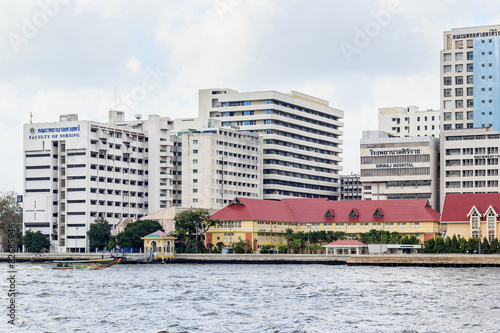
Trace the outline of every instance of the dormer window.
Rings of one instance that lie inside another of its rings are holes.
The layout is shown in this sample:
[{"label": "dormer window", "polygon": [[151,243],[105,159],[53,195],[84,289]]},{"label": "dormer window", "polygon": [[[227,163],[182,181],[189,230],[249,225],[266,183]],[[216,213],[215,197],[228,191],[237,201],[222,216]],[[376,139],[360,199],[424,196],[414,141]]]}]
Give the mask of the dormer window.
[{"label": "dormer window", "polygon": [[349,215],[350,218],[357,218],[359,215],[356,211],[355,209],[352,209]]},{"label": "dormer window", "polygon": [[381,210],[382,209],[379,209],[377,208],[373,215],[375,218],[379,218],[383,216],[383,214]]},{"label": "dormer window", "polygon": [[326,212],[325,217],[326,218],[332,218],[334,217],[334,213],[333,210],[330,209]]}]

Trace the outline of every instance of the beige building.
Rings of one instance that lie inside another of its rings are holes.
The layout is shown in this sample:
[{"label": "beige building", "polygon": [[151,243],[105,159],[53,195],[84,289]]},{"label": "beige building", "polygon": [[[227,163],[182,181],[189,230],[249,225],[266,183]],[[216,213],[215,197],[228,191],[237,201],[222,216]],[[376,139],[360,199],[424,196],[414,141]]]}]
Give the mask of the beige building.
[{"label": "beige building", "polygon": [[[328,197],[332,200],[339,200],[339,173],[341,169],[343,111],[330,107],[329,102],[312,96],[293,91],[289,93],[282,93],[274,91],[266,91],[241,93],[230,89],[205,89],[199,91],[199,121],[206,127],[217,121],[225,128],[233,128],[258,134],[263,138],[262,150],[263,154],[263,199],[279,199],[287,197],[306,198]],[[185,119],[175,123],[178,132],[177,125],[188,128],[198,121],[194,119]]]},{"label": "beige building", "polygon": [[177,136],[173,138],[174,144],[174,204],[180,207],[221,209],[236,197],[244,197],[258,199],[262,199],[262,137],[256,134],[223,127],[194,130],[185,130],[176,132]]},{"label": "beige building", "polygon": [[398,137],[413,137],[426,136],[439,137],[440,129],[440,110],[419,110],[419,108],[415,106],[410,106],[406,107],[398,107],[378,108],[378,130],[386,132]]},{"label": "beige building", "polygon": [[361,172],[360,179],[363,185],[363,200],[411,199],[428,199],[431,205],[435,210],[439,210],[438,177],[439,145],[439,139],[431,137],[396,137],[381,131],[364,131],[360,146]]}]

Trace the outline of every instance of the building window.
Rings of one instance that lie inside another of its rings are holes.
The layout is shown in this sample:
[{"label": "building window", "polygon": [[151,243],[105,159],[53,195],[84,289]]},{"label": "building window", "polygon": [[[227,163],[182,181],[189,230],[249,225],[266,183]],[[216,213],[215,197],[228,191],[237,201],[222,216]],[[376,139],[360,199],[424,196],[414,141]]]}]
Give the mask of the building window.
[{"label": "building window", "polygon": [[[444,89],[444,97],[451,97],[451,89]],[[419,121],[419,117],[417,117],[417,121]]]},{"label": "building window", "polygon": [[447,61],[451,61],[451,53],[446,53],[443,55],[445,63]]},{"label": "building window", "polygon": [[444,101],[444,109],[451,109],[451,101]]},{"label": "building window", "polygon": [[463,66],[462,64],[459,64],[455,65],[455,72],[458,73],[462,73],[463,71]]},{"label": "building window", "polygon": [[463,96],[463,88],[456,88],[455,91],[455,96]]},{"label": "building window", "polygon": [[459,76],[455,77],[455,84],[460,85],[458,84],[463,84],[463,78],[462,76]]},{"label": "building window", "polygon": [[463,120],[463,112],[456,112],[455,115],[456,120]]},{"label": "building window", "polygon": [[[450,121],[452,120],[451,113],[452,112],[445,112],[444,115],[444,120],[446,121]],[[450,102],[451,104],[451,101]]]},{"label": "building window", "polygon": [[445,65],[443,70],[445,74],[446,73],[450,73],[451,71],[451,65]]},{"label": "building window", "polygon": [[473,60],[473,52],[469,51],[471,52],[467,52],[467,60]]},{"label": "building window", "polygon": [[473,75],[468,75],[467,78],[467,84],[473,84]]},{"label": "building window", "polygon": [[463,100],[456,100],[455,103],[455,107],[458,108],[463,108]]},{"label": "building window", "polygon": [[467,72],[473,72],[473,64],[467,64]]}]

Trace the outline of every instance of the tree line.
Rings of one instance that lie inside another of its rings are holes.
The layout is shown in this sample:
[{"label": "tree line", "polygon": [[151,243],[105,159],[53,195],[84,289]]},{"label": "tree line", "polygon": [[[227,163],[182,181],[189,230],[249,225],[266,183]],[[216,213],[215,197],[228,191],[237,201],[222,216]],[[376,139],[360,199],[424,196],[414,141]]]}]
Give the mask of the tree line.
[{"label": "tree line", "polygon": [[455,234],[452,237],[448,236],[445,238],[439,236],[435,238],[431,238],[424,242],[424,253],[479,253],[479,242],[481,242],[481,254],[494,254],[500,252],[500,244],[498,238],[493,238],[490,243],[485,236],[482,241],[478,238],[471,238],[467,239],[463,237],[458,238]]}]

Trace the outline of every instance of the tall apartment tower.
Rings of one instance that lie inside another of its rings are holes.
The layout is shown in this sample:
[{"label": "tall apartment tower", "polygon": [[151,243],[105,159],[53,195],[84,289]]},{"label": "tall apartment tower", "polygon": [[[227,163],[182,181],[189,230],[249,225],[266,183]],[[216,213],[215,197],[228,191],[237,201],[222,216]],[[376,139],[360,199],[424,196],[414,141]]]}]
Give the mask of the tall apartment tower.
[{"label": "tall apartment tower", "polygon": [[410,106],[406,107],[398,107],[378,108],[378,130],[385,132],[397,137],[415,137],[426,136],[439,137],[440,129],[440,110],[419,110],[419,108],[415,106]]},{"label": "tall apartment tower", "polygon": [[270,91],[240,93],[230,89],[205,89],[199,91],[199,118],[203,126],[208,126],[215,120],[219,121],[224,128],[232,128],[261,135],[263,139],[263,199],[279,199],[289,197],[300,197],[309,198],[326,197],[332,200],[339,200],[339,173],[341,169],[343,111],[330,107],[328,101],[297,92],[285,93]]},{"label": "tall apartment tower", "polygon": [[174,205],[189,208],[206,208],[218,210],[224,207],[236,197],[243,197],[255,199],[262,199],[262,138],[257,134],[222,127],[193,130],[185,130],[177,133],[172,137],[175,149],[174,166]]},{"label": "tall apartment tower", "polygon": [[99,218],[105,219],[113,226],[112,231],[121,218],[138,218],[164,208],[170,207],[172,203],[171,145],[170,132],[173,122],[168,118],[151,115],[148,119],[125,122],[123,112],[111,111],[109,123],[101,123],[90,121],[79,121],[77,115],[62,115],[59,122],[28,124],[24,124],[24,178],[23,233],[27,230],[40,231],[51,240],[50,252],[88,252],[87,232],[92,222]]},{"label": "tall apartment tower", "polygon": [[499,47],[500,25],[489,26],[460,28],[444,32],[444,44],[440,54],[441,72],[441,88],[442,130],[460,129],[478,127],[487,127],[500,122],[500,97],[500,84]]},{"label": "tall apartment tower", "polygon": [[441,87],[442,121],[440,171],[440,197],[442,207],[447,193],[479,193],[499,191],[498,177],[499,167],[498,142],[500,126],[500,25],[453,29],[444,33],[444,46],[441,52]]}]

